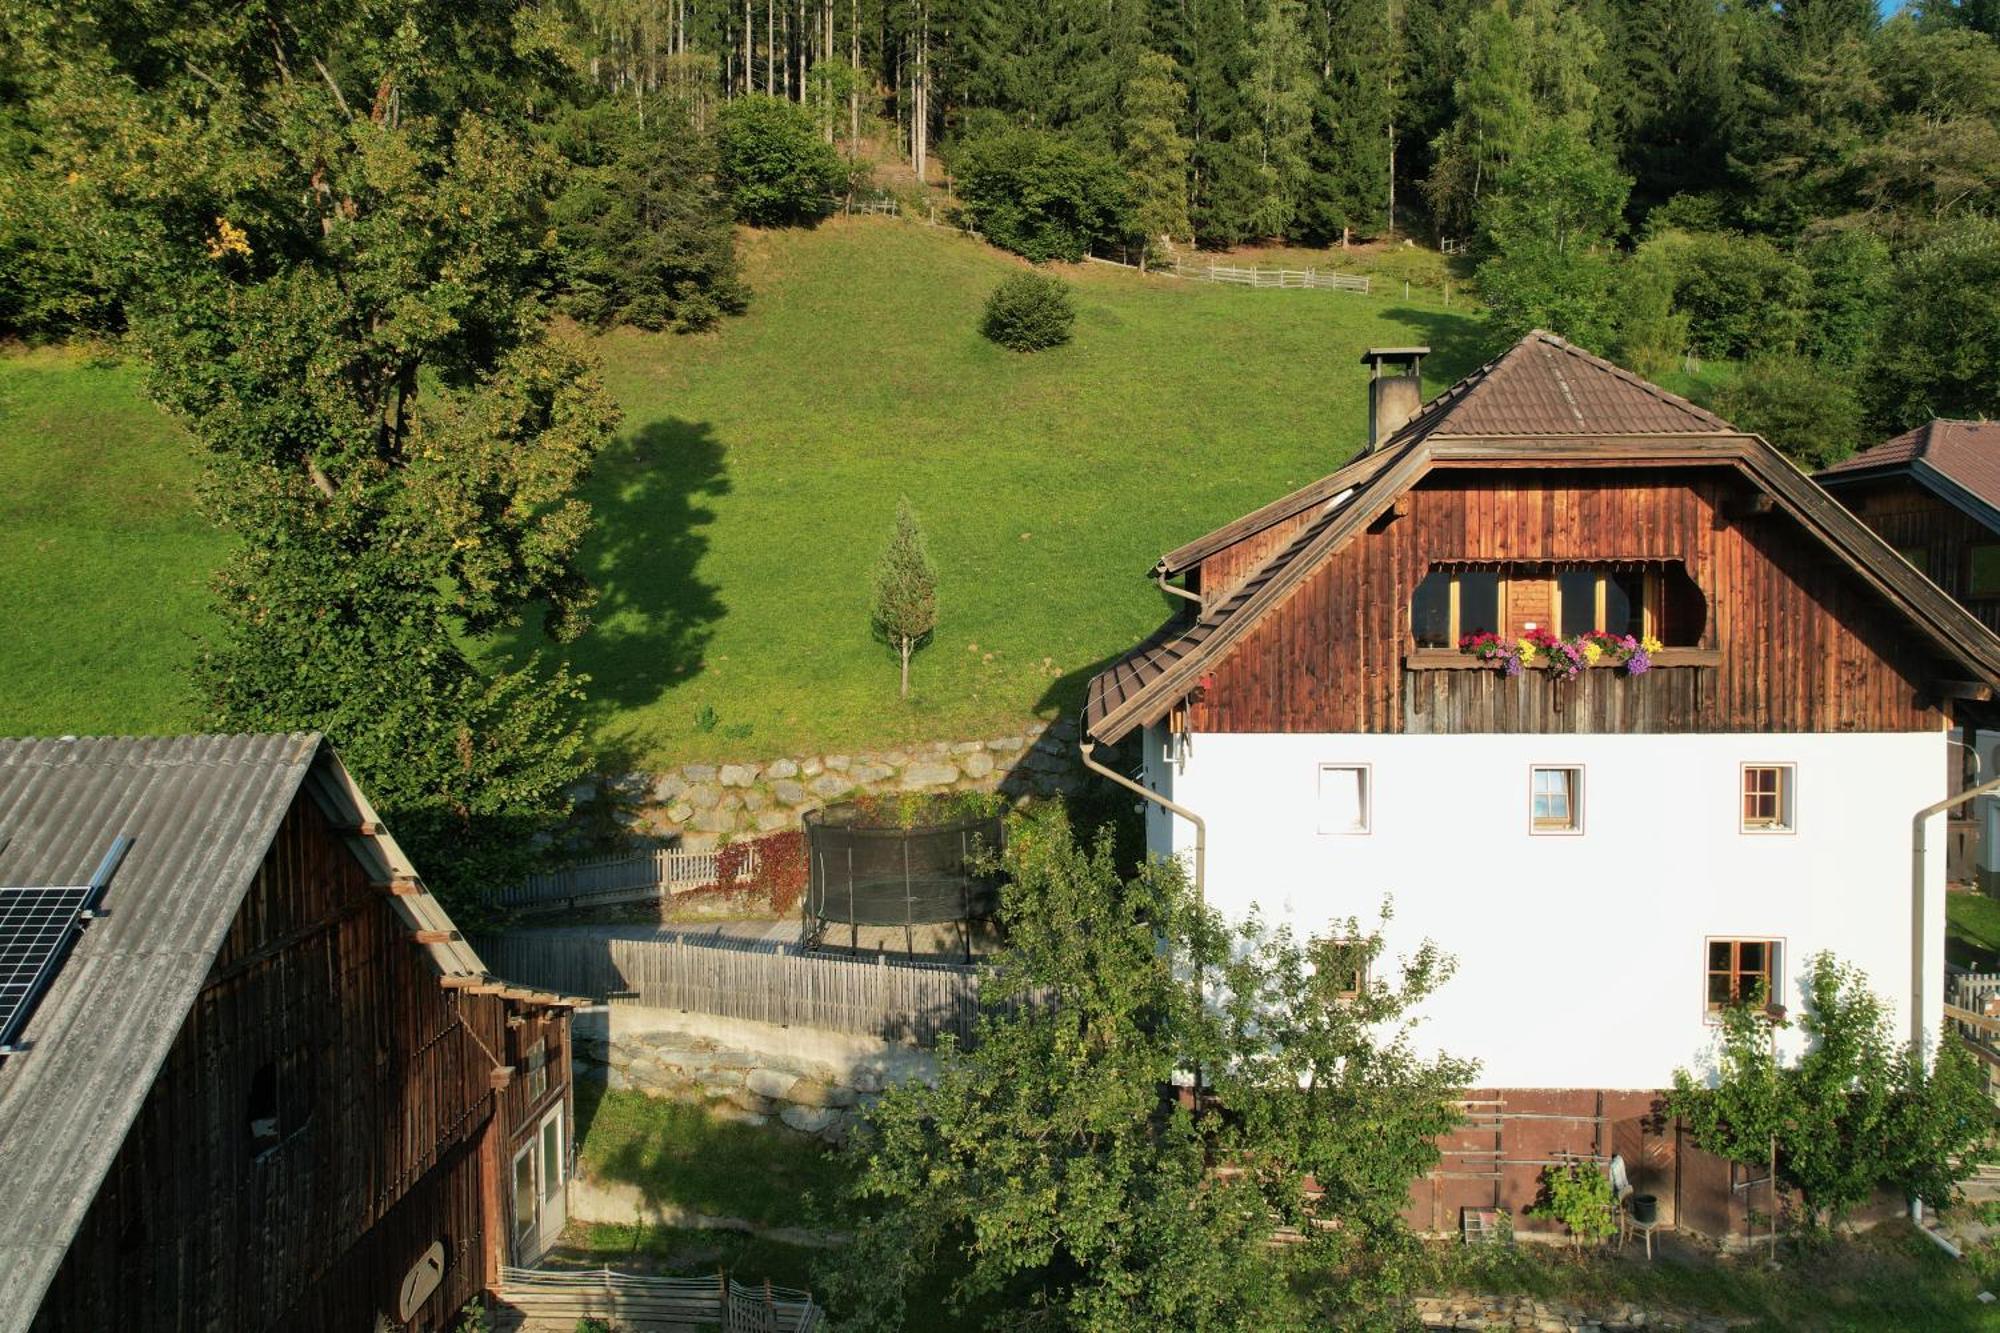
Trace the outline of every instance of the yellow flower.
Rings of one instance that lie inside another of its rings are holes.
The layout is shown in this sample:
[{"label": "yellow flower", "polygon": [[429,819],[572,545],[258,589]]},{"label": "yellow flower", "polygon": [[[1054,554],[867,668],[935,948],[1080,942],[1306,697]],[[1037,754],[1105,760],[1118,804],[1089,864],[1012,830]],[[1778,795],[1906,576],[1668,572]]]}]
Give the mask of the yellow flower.
[{"label": "yellow flower", "polygon": [[247,233],[224,217],[216,216],[217,235],[206,243],[209,258],[219,260],[230,255],[248,257],[252,252],[247,239]]},{"label": "yellow flower", "polygon": [[1586,640],[1583,645],[1583,653],[1586,663],[1593,665],[1603,656],[1603,647],[1596,640]]},{"label": "yellow flower", "polygon": [[1535,660],[1537,651],[1533,642],[1524,636],[1517,640],[1517,646],[1521,660],[1525,663]]},{"label": "yellow flower", "polygon": [[1661,641],[1650,635],[1641,638],[1641,647],[1650,655],[1660,652],[1664,646]]}]

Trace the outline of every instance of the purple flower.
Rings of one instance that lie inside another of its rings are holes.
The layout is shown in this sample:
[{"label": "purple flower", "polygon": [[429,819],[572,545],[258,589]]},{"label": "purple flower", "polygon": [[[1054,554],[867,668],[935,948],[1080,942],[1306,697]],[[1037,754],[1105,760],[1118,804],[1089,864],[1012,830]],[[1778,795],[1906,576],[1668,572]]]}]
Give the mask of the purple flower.
[{"label": "purple flower", "polygon": [[1510,653],[1505,656],[1504,663],[1504,674],[1509,677],[1514,677],[1522,674],[1523,666],[1519,653]]},{"label": "purple flower", "polygon": [[1627,673],[1632,676],[1642,674],[1649,670],[1651,666],[1650,656],[1642,646],[1633,649],[1632,654],[1625,664]]}]

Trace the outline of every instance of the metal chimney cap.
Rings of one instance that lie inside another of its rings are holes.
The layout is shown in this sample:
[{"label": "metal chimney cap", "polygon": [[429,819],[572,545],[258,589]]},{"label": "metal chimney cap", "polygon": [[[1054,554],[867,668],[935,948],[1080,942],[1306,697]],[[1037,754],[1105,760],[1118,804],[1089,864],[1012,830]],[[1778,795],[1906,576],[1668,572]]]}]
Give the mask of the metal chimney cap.
[{"label": "metal chimney cap", "polygon": [[1369,364],[1379,361],[1399,361],[1419,358],[1429,355],[1432,350],[1427,346],[1412,346],[1408,347],[1385,347],[1368,349],[1360,359],[1362,364]]}]

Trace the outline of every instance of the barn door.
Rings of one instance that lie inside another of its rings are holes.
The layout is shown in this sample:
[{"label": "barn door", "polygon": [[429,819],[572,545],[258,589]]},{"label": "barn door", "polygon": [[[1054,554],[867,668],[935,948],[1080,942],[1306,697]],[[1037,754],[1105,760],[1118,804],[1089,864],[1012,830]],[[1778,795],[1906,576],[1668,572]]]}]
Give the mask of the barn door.
[{"label": "barn door", "polygon": [[514,1154],[512,1179],[514,1264],[532,1268],[556,1244],[566,1223],[566,1154],[562,1107],[558,1103],[541,1121],[535,1134]]}]

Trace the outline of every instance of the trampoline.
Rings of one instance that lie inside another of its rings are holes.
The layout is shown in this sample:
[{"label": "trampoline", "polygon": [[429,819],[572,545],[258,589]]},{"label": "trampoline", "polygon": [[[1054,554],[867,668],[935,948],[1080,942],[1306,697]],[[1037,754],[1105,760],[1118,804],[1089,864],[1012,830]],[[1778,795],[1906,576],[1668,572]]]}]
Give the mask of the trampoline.
[{"label": "trampoline", "polygon": [[849,947],[858,950],[859,927],[903,927],[907,953],[914,954],[913,927],[959,923],[967,959],[971,954],[970,922],[993,917],[998,905],[998,874],[979,874],[972,864],[982,850],[997,854],[1004,846],[1004,820],[998,815],[951,817],[906,827],[850,803],[808,813],[804,818],[808,847],[808,887],[803,901],[807,941],[813,946],[823,942],[829,925],[848,925]]}]

